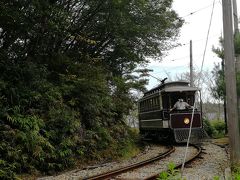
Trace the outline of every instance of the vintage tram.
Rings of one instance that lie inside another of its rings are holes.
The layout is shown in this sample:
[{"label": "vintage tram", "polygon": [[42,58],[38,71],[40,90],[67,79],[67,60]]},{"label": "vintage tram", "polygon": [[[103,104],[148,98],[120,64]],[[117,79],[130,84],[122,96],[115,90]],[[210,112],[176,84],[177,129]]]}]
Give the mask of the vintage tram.
[{"label": "vintage tram", "polygon": [[[138,105],[139,128],[140,132],[144,137],[148,137],[155,138],[162,140],[173,140],[178,143],[187,141],[189,133],[189,129],[192,119],[191,141],[204,137],[204,133],[202,119],[202,110],[201,97],[200,90],[195,87],[190,87],[188,82],[184,81],[177,81],[164,83],[164,81],[160,85],[144,93],[144,96],[139,100]],[[181,110],[171,110],[171,109],[180,97],[182,99],[190,105],[193,106],[196,99],[196,95],[199,99],[197,106],[193,112],[193,108]]]}]

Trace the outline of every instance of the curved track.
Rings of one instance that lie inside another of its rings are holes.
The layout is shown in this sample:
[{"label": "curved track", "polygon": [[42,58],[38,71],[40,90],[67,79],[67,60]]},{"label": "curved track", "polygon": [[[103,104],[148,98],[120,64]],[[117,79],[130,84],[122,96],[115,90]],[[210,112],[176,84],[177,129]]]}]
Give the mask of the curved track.
[{"label": "curved track", "polygon": [[[197,158],[201,153],[203,149],[199,146],[193,144],[189,145],[192,146],[196,148],[197,150],[197,152],[186,160],[185,165],[188,163],[189,163]],[[146,180],[154,180],[158,177],[160,172],[157,173],[147,178],[144,179]],[[182,163],[180,163],[176,165],[175,169],[178,169],[182,167]]]},{"label": "curved track", "polygon": [[166,152],[162,153],[159,155],[155,157],[138,163],[134,164],[121,168],[120,168],[116,170],[110,171],[106,173],[90,177],[89,177],[85,179],[92,180],[109,179],[123,173],[134,170],[135,169],[145,166],[161,159],[169,155],[175,151],[175,147],[173,146],[169,146]]},{"label": "curved track", "polygon": [[[136,171],[136,173],[143,168],[147,168],[148,170],[148,166],[154,165],[155,162],[156,164],[160,160],[168,156],[169,156],[169,159],[167,158],[164,160],[170,162],[170,157],[174,155],[170,155],[172,154],[176,154],[175,157],[177,152],[175,152],[176,148],[173,146],[169,146],[168,150],[165,152],[155,157],[132,165],[117,169],[117,170],[110,171],[106,173],[90,177],[86,178],[87,179],[92,179],[90,180],[97,179],[121,179],[121,176],[125,173],[131,173],[135,171]],[[190,146],[194,147],[196,152],[195,153],[190,155],[185,163],[186,164],[192,161],[199,156],[199,155],[202,151],[202,148],[198,146],[191,144]],[[151,173],[145,177],[140,179],[145,179],[149,180],[152,179],[156,179],[163,170],[159,171],[155,171],[154,173]],[[176,169],[181,168],[182,164],[183,163],[177,163],[176,165]],[[127,178],[122,178],[125,179]]]},{"label": "curved track", "polygon": [[[106,179],[129,179],[127,178],[123,178],[124,176],[124,173],[133,173],[138,174],[139,170],[142,171],[141,169],[144,168],[148,169],[148,166],[154,166],[154,163],[158,163],[159,161],[160,160],[168,156],[170,157],[163,160],[168,162],[172,161],[170,159],[171,156],[176,156],[176,154],[179,155],[177,151],[176,153],[175,151],[177,147],[178,149],[179,147],[169,146],[167,151],[155,157],[132,165],[117,169],[117,170],[110,171],[106,173],[90,177],[86,178],[87,179],[93,180]],[[202,151],[202,148],[198,146],[191,144],[191,146],[195,148],[195,152],[188,157],[185,163],[186,164],[192,161],[199,156],[199,155]],[[139,179],[151,180],[156,179],[163,170],[159,171],[154,171],[154,173],[149,173],[149,175],[145,175],[145,177]],[[176,169],[181,168],[182,164],[183,163],[177,163],[176,165]],[[170,155],[173,154],[175,153],[175,155]],[[182,148],[184,148],[185,147],[180,147]],[[123,177],[120,176],[122,176],[123,174]]]}]

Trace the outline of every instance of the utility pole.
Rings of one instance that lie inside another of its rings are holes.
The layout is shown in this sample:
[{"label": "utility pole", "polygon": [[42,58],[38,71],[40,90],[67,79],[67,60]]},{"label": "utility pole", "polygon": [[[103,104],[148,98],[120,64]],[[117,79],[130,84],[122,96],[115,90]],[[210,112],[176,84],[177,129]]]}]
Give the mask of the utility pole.
[{"label": "utility pole", "polygon": [[[237,36],[239,32],[238,25],[238,21],[237,8],[237,4],[236,0],[232,0],[233,4],[233,16],[234,20],[233,18],[234,22],[234,36],[236,39],[236,35]],[[235,53],[235,57],[236,59],[235,64],[236,74],[239,74],[240,72],[240,55]],[[240,118],[240,95],[238,92],[237,95],[237,106],[238,114],[238,118]]]},{"label": "utility pole", "polygon": [[238,21],[237,8],[237,4],[236,0],[233,0],[233,11],[234,25],[234,34],[238,33],[239,29],[238,31]]},{"label": "utility pole", "polygon": [[232,5],[231,0],[222,0],[223,15],[223,19],[224,41],[224,47],[225,69],[225,77],[226,89],[227,111],[228,121],[230,149],[230,157],[232,165],[240,165],[240,145],[239,124],[238,120],[237,103],[237,99],[236,80],[235,65],[234,50],[233,35],[233,31],[232,26],[233,28],[232,13]]},{"label": "utility pole", "polygon": [[192,40],[190,40],[190,86],[193,87],[193,64],[192,51]]}]

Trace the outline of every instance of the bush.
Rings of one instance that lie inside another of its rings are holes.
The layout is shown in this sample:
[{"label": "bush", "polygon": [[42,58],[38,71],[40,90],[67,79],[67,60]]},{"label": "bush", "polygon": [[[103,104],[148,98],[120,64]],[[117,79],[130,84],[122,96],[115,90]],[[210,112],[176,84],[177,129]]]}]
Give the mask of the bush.
[{"label": "bush", "polygon": [[203,122],[203,125],[205,130],[210,137],[216,138],[220,138],[224,136],[225,134],[225,122],[220,120],[216,120],[210,121],[205,119]]},{"label": "bush", "polygon": [[7,162],[1,159],[0,160],[0,179],[10,179],[8,180],[16,179],[16,176],[14,171],[16,171],[16,168],[14,164],[10,164]]},{"label": "bush", "polygon": [[240,180],[240,167],[233,167],[233,174],[232,172],[233,178],[235,180]]},{"label": "bush", "polygon": [[223,121],[216,120],[212,122],[213,127],[216,129],[217,133],[217,135],[224,136],[225,130],[225,122]]},{"label": "bush", "polygon": [[209,120],[204,119],[203,122],[203,127],[207,134],[211,137],[213,136],[214,130],[213,126],[210,124]]},{"label": "bush", "polygon": [[124,125],[120,125],[118,124],[110,128],[99,127],[95,129],[92,131],[88,130],[84,137],[83,145],[84,149],[83,150],[83,154],[87,154],[89,160],[99,160],[103,159],[108,160],[120,158],[125,158],[136,155],[139,151],[139,149],[136,145],[138,140],[138,134],[133,131],[129,128]]}]

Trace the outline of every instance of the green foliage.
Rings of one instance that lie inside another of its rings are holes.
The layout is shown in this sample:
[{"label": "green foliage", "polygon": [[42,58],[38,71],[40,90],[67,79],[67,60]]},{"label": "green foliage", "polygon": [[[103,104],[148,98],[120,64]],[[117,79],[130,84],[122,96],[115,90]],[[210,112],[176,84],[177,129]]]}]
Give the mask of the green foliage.
[{"label": "green foliage", "polygon": [[236,74],[237,88],[237,94],[240,94],[240,73],[238,71]]},{"label": "green foliage", "polygon": [[224,76],[224,72],[219,65],[215,65],[214,70],[213,68],[212,74],[215,76],[213,76],[215,80],[215,86],[211,87],[211,92],[214,98],[217,99],[224,100],[224,99],[226,92]]},{"label": "green foliage", "polygon": [[219,138],[224,137],[225,133],[225,122],[220,120],[214,120],[210,121],[205,119],[203,122],[204,124],[204,128],[207,133],[210,137],[217,138]]},{"label": "green foliage", "polygon": [[3,179],[10,179],[8,180],[16,179],[15,173],[16,169],[16,168],[15,164],[10,164],[7,162],[1,159],[0,160],[0,178]]},{"label": "green foliage", "polygon": [[174,179],[179,180],[177,179],[181,180],[180,174],[178,169],[177,171],[175,168],[177,166],[173,163],[171,161],[168,165],[168,169],[167,173],[166,171],[164,171],[160,173],[158,178],[156,179],[159,180],[169,180]]},{"label": "green foliage", "polygon": [[163,173],[162,171],[157,179],[158,180],[168,180],[169,178],[169,173],[165,171],[163,171]]},{"label": "green foliage", "polygon": [[[221,68],[219,65],[215,65],[215,66],[212,72],[213,75],[215,80],[214,86],[211,87],[211,92],[214,98],[222,100],[224,100],[226,92],[225,88],[224,71],[223,67],[224,67],[225,62],[224,57],[223,43],[223,39],[222,36],[219,40],[221,47],[219,48],[214,48],[213,46],[213,51],[218,57],[222,59]],[[240,35],[238,32],[234,37],[234,41],[235,55],[238,56],[240,55]],[[240,94],[240,75],[238,72],[236,75],[237,89],[237,93]]]},{"label": "green foliage", "polygon": [[[153,56],[160,57],[164,51],[174,46],[173,41],[177,36],[183,22],[171,8],[172,1],[162,0],[133,1],[125,0],[118,1],[114,0],[105,1],[90,0],[86,1],[80,0],[59,1],[35,0],[31,1],[3,0],[0,3],[0,137],[0,173],[1,179],[13,179],[16,173],[34,173],[38,172],[53,173],[73,166],[77,160],[86,158],[95,159],[112,156],[128,156],[129,150],[135,149],[134,144],[135,140],[133,135],[124,123],[123,117],[128,114],[136,100],[130,90],[143,90],[146,83],[143,72],[137,68],[141,65],[145,65],[149,62],[146,57]],[[114,152],[109,152],[108,148]]]},{"label": "green foliage", "polygon": [[211,122],[213,126],[218,132],[219,134],[223,134],[224,132],[225,126],[225,122],[224,121],[216,120],[212,122]]},{"label": "green foliage", "polygon": [[124,158],[131,157],[139,152],[139,148],[135,145],[138,140],[138,135],[124,125],[115,125],[110,128],[106,128],[100,127],[97,128],[92,131],[87,131],[83,141],[82,152],[83,154],[87,154],[89,159],[93,159],[97,160],[106,159],[117,158],[121,157]]},{"label": "green foliage", "polygon": [[236,35],[235,33],[234,40],[235,54],[238,55],[240,55],[240,33],[237,33]]},{"label": "green foliage", "polygon": [[213,137],[214,131],[214,129],[212,125],[211,125],[209,120],[204,119],[203,121],[203,125],[204,129],[206,132],[210,137]]},{"label": "green foliage", "polygon": [[215,176],[214,175],[213,180],[220,180],[220,177],[219,176]]},{"label": "green foliage", "polygon": [[232,175],[234,180],[240,180],[240,168],[235,166],[234,168],[233,166],[233,171]]}]

